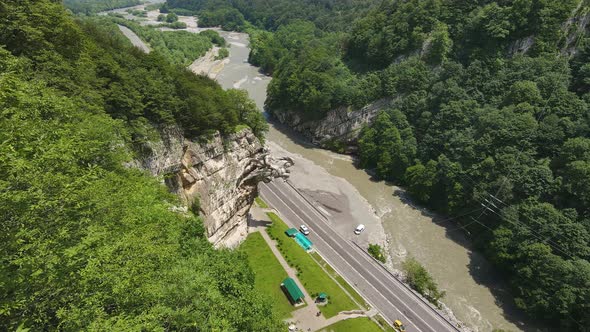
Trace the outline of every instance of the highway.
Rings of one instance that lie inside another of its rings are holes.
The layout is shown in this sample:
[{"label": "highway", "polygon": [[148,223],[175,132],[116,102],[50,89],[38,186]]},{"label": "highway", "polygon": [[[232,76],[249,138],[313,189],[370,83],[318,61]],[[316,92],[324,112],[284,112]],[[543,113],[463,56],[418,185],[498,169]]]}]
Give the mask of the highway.
[{"label": "highway", "polygon": [[345,239],[329,226],[325,217],[287,183],[282,180],[276,180],[267,184],[260,184],[259,188],[261,197],[270,205],[277,210],[286,223],[298,229],[301,224],[307,225],[311,231],[309,237],[315,248],[324,258],[333,267],[375,308],[391,323],[398,318],[403,322],[408,332],[430,332],[459,331],[420,299],[364,252],[350,241]]}]

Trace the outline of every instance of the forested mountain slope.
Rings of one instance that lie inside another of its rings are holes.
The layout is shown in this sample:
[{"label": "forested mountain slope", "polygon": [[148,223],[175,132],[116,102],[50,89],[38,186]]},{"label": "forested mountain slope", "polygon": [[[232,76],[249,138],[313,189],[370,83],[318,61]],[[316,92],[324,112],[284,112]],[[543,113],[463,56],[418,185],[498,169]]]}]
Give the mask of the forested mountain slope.
[{"label": "forested mountain slope", "polygon": [[304,19],[313,22],[320,28],[327,31],[339,31],[346,30],[357,16],[366,12],[380,1],[373,0],[301,0],[297,1],[281,0],[266,1],[261,0],[171,0],[166,3],[166,7],[188,10],[199,15],[199,24],[222,25],[231,29],[244,27],[245,20],[260,28],[275,30],[296,20]]},{"label": "forested mountain slope", "polygon": [[63,3],[66,7],[70,9],[75,13],[80,13],[89,14],[96,13],[107,10],[132,6],[141,4],[143,2],[139,0],[64,0]]},{"label": "forested mountain slope", "polygon": [[[357,108],[382,98],[389,101],[372,123],[361,131],[358,141],[359,165],[375,170],[379,177],[404,185],[417,201],[457,219],[487,256],[510,280],[516,304],[531,316],[546,325],[572,331],[585,330],[590,326],[590,123],[589,103],[590,99],[590,43],[586,36],[589,8],[587,1],[513,0],[503,1],[387,0],[347,25],[323,26],[314,14],[305,15],[310,5],[308,1],[289,1],[297,19],[278,20],[286,11],[270,6],[270,21],[284,24],[252,22],[267,31],[251,30],[251,61],[273,75],[265,105],[274,115],[291,113],[312,121],[321,121],[329,110],[342,106]],[[256,1],[239,3],[229,2],[247,19],[255,19]],[[207,8],[215,5],[208,1],[175,0],[168,3],[181,7]]]},{"label": "forested mountain slope", "polygon": [[254,276],[242,254],[225,250],[214,250],[206,238],[200,218],[190,213],[180,214],[171,210],[178,202],[159,182],[136,169],[125,168],[122,164],[137,156],[139,146],[148,139],[147,126],[171,124],[185,128],[185,135],[194,137],[216,131],[230,133],[243,122],[238,113],[239,103],[213,81],[169,64],[156,52],[146,55],[133,48],[114,30],[96,25],[91,21],[75,21],[58,2],[44,0],[0,1],[0,165],[0,330],[15,330],[19,327],[36,331],[51,330],[77,331],[81,330],[124,331],[131,330],[278,331],[284,328],[267,301],[253,291]]}]

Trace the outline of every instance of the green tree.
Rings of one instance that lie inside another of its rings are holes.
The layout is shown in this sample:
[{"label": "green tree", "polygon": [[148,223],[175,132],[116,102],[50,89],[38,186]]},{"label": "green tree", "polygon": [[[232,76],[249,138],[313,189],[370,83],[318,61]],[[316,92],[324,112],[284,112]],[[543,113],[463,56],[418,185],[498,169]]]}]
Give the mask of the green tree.
[{"label": "green tree", "polygon": [[0,235],[0,253],[4,259],[0,269],[0,329],[5,330],[170,330],[279,331],[284,327],[268,302],[253,290],[253,273],[240,253],[225,250],[215,250],[205,237],[202,220],[191,214],[177,214],[172,208],[181,204],[158,180],[139,170],[123,165],[142,159],[146,141],[160,139],[159,128],[173,126],[183,128],[187,137],[196,138],[214,131],[229,133],[238,125],[237,110],[231,108],[233,96],[208,78],[197,76],[168,62],[157,52],[148,55],[134,49],[107,18],[86,18],[75,21],[59,4],[43,0],[0,3],[0,33],[4,42],[0,49],[0,211],[3,219]]},{"label": "green tree", "polygon": [[435,27],[431,34],[429,48],[426,57],[428,62],[437,64],[446,61],[448,57],[450,52],[452,51],[453,43],[448,31],[448,26],[442,22],[438,22]]},{"label": "green tree", "polygon": [[407,168],[405,176],[406,180],[409,184],[408,189],[411,195],[421,202],[425,203],[429,202],[433,188],[435,184],[437,174],[436,169],[437,164],[436,161],[430,160],[426,165],[420,164],[420,163]]},{"label": "green tree", "polygon": [[254,102],[254,101],[249,98],[247,91],[243,90],[231,89],[228,92],[232,109],[236,110],[239,123],[243,123],[249,126],[252,130],[254,134],[262,140],[263,140],[264,135],[268,130],[268,125],[264,117]]},{"label": "green tree", "polygon": [[386,261],[386,258],[383,252],[383,250],[381,246],[377,244],[369,244],[368,249],[369,254],[375,258],[383,263],[387,262]]},{"label": "green tree", "polygon": [[445,295],[445,291],[439,291],[438,287],[432,277],[420,263],[410,256],[403,263],[403,268],[406,275],[406,280],[410,285],[413,288],[419,293],[426,297],[430,302],[438,306],[439,304],[439,300]]},{"label": "green tree", "polygon": [[166,22],[171,23],[178,21],[178,16],[174,13],[168,13],[166,16]]}]

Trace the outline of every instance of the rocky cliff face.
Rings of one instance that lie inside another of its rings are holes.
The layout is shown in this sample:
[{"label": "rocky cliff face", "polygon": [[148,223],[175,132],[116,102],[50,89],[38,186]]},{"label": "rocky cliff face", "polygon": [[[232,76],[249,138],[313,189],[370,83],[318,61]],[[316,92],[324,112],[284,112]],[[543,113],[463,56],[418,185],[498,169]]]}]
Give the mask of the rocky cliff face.
[{"label": "rocky cliff face", "polygon": [[[561,55],[572,57],[576,55],[581,42],[588,33],[588,31],[590,20],[590,6],[588,6],[585,0],[579,0],[578,5],[567,19],[561,26],[560,32],[561,38],[560,43],[559,41]],[[511,56],[518,54],[527,54],[528,52],[535,43],[535,36],[531,35],[512,42],[508,48],[508,54]]]},{"label": "rocky cliff face", "polygon": [[150,171],[154,176],[162,176],[170,189],[177,194],[188,207],[198,206],[210,241],[217,247],[222,246],[232,247],[241,242],[247,234],[247,215],[257,193],[257,184],[261,181],[269,182],[272,178],[289,176],[287,168],[293,163],[290,159],[274,160],[265,150],[259,141],[248,128],[226,137],[216,134],[205,142],[192,141],[184,138],[180,129],[173,127],[160,130],[160,140],[152,141],[144,145],[145,155],[138,162],[138,166]]},{"label": "rocky cliff face", "polygon": [[389,98],[384,98],[369,104],[358,110],[353,110],[349,107],[340,107],[328,112],[325,118],[321,120],[309,121],[304,121],[297,113],[284,111],[272,113],[281,123],[285,124],[301,133],[308,138],[314,143],[322,147],[334,147],[335,140],[345,145],[343,152],[352,152],[361,128],[372,121],[380,111],[390,106],[393,100]]},{"label": "rocky cliff face", "polygon": [[580,43],[588,33],[588,26],[590,22],[590,7],[584,1],[580,1],[579,5],[571,16],[562,26],[562,31],[563,41],[561,50],[561,54],[570,57],[572,57],[576,55]]}]

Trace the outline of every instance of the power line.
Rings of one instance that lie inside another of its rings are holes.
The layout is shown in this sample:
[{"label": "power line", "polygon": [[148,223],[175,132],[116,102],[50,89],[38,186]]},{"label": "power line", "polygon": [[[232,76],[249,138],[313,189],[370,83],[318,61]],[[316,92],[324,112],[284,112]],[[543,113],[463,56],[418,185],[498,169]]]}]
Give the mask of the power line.
[{"label": "power line", "polygon": [[[505,219],[506,218],[499,214],[496,210],[500,211],[501,209],[486,199],[485,201],[488,203],[491,203],[495,210],[490,208],[491,207],[487,207],[488,210],[494,213],[500,217],[501,219]],[[541,235],[535,231],[532,227],[524,223],[519,220],[512,220],[516,223],[524,227],[529,231],[536,234]],[[556,234],[556,236],[555,237],[563,240],[565,238],[566,234]],[[552,238],[551,237],[546,240],[552,243],[556,246],[560,246],[560,245],[552,241],[551,242]]]},{"label": "power line", "polygon": [[[568,257],[574,261],[575,257],[572,257],[569,252],[565,252],[565,251],[559,248],[559,246],[555,247],[549,244],[546,244],[550,247],[561,252]],[[491,231],[493,231],[493,229],[492,229],[483,223],[476,219],[472,218],[473,222],[467,225],[463,226],[466,227],[475,222],[486,228]],[[583,325],[572,317],[571,314],[568,314],[569,318],[580,327],[583,327]],[[504,217],[498,214],[498,216],[504,220],[508,221],[509,222],[508,218],[504,218]],[[533,234],[533,236],[539,240],[544,244],[543,240]],[[496,211],[490,210],[491,211],[496,214],[498,213]],[[523,224],[521,224],[525,226],[527,225]],[[531,232],[533,231],[529,229]]]},{"label": "power line", "polygon": [[476,222],[478,222],[475,218],[471,217],[471,219],[474,221],[467,223],[469,224],[459,226],[459,227],[449,230],[446,231],[449,232],[450,232],[458,230],[464,229],[469,226]]},{"label": "power line", "polygon": [[[542,118],[545,114],[549,106],[545,105],[539,114],[536,119],[537,125],[541,120]],[[506,182],[507,181],[507,177],[505,177],[502,183],[498,189],[495,195],[492,196],[497,196]],[[524,151],[525,145],[523,144],[517,156],[515,164],[516,165],[523,151]],[[547,98],[548,101],[552,99],[554,97],[555,93],[555,88],[551,93],[549,97],[550,98]],[[511,168],[508,172],[512,173],[513,168]],[[538,127],[537,130],[538,132]]]},{"label": "power line", "polygon": [[[550,244],[544,243],[543,239],[533,234],[532,235],[543,243],[546,244],[552,248],[561,252],[565,255],[572,259],[575,259],[570,254],[566,252],[561,249],[554,247]],[[477,223],[491,231],[493,231],[494,230],[483,223],[478,220],[474,219],[473,220]]]},{"label": "power line", "polygon": [[445,222],[461,218],[462,217],[466,216],[475,212],[479,212],[481,210],[486,209],[482,207],[465,213],[457,216],[452,217],[437,221],[433,221],[432,223],[437,224],[441,224]]},{"label": "power line", "polygon": [[574,259],[570,252],[565,249],[558,244],[554,242],[549,238],[545,239],[541,238],[544,236],[535,231],[527,225],[519,221],[510,220],[510,219],[500,214],[494,210],[490,209],[490,211],[498,216],[502,219],[516,226],[520,225],[526,228],[531,234],[533,236],[537,239],[555,249],[559,251],[571,259]]},{"label": "power line", "polygon": [[[497,197],[500,192],[508,180],[508,178],[513,171],[525,148],[523,144],[522,147],[519,151],[514,165],[509,170],[509,174],[506,175],[495,194],[493,195],[486,190],[482,188],[483,193],[487,194],[490,199],[484,198],[485,203],[482,202],[476,199],[482,206],[484,208],[477,218],[478,221],[487,209],[501,218],[515,225],[519,224],[524,227],[536,237],[539,239],[540,234],[535,231],[529,226],[519,221],[509,221],[503,216],[496,212],[494,209],[501,210],[501,208],[497,205],[503,205],[505,208],[510,206]],[[465,180],[468,179],[472,184],[472,189],[476,189],[479,183],[478,183],[465,172],[461,172],[457,174]],[[549,238],[545,240],[556,246],[553,248],[563,253],[568,257],[572,258],[571,254],[554,242]],[[541,120],[548,108],[544,106],[542,110],[536,118],[537,123]],[[432,149],[444,155],[444,152],[434,147],[429,147]],[[560,234],[559,238],[563,239],[564,234]],[[463,227],[466,227],[474,222],[472,222]],[[487,229],[493,230],[492,229],[486,226]],[[553,92],[550,97],[550,99],[553,95]]]}]

